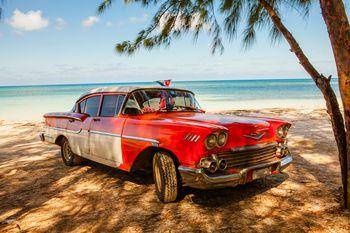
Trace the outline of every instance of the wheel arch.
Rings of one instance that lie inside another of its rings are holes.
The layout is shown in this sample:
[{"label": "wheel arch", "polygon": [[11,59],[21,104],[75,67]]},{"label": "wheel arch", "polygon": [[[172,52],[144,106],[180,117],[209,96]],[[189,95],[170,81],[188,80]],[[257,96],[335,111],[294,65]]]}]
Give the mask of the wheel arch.
[{"label": "wheel arch", "polygon": [[55,144],[61,146],[64,138],[67,138],[63,135],[60,135],[56,138],[55,143]]},{"label": "wheel arch", "polygon": [[138,154],[131,167],[131,171],[134,172],[138,170],[148,171],[152,171],[152,162],[154,154],[158,152],[165,152],[174,160],[176,168],[177,167],[181,164],[177,156],[171,151],[165,148],[153,146],[150,146],[145,149]]}]

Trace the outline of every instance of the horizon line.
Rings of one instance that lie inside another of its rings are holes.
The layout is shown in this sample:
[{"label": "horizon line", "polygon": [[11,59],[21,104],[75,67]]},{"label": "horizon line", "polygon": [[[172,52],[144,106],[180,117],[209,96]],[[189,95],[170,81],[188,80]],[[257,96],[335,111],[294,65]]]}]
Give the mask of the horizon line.
[{"label": "horizon line", "polygon": [[[15,85],[1,85],[0,83],[0,88],[5,87],[26,87],[47,86],[67,86],[72,85],[70,86],[85,85],[89,85],[110,84],[122,84],[143,83],[156,83],[156,79],[155,81],[145,81],[117,82],[105,82],[85,83],[62,83],[42,84],[35,84]],[[231,81],[258,81],[267,80],[265,81],[272,80],[307,80],[314,81],[310,78],[305,77],[293,78],[284,78],[281,77],[277,78],[258,78],[254,79],[250,78],[246,79],[242,78],[234,79],[222,79],[216,80],[212,79],[194,80],[172,80],[173,83],[186,82],[210,82]],[[338,77],[332,77],[332,80],[338,80]]]}]

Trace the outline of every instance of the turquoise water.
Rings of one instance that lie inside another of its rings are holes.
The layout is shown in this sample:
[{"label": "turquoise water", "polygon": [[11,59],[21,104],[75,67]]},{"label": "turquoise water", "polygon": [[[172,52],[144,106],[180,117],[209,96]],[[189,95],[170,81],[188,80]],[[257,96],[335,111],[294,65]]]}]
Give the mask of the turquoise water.
[{"label": "turquoise water", "polygon": [[[310,79],[282,79],[278,80],[234,80],[212,81],[182,81],[172,83],[173,87],[189,89],[195,93],[197,98],[203,109],[209,111],[213,111],[235,109],[249,109],[272,108],[276,107],[281,108],[319,108],[324,107],[324,103],[321,94]],[[118,83],[86,84],[50,85],[30,86],[0,86],[0,119],[11,120],[40,120],[42,115],[47,112],[56,111],[66,111],[71,109],[76,99],[83,93],[93,88],[104,86],[117,86],[126,85],[145,86],[158,85],[151,82]],[[338,95],[338,86],[336,78],[332,83]]]}]

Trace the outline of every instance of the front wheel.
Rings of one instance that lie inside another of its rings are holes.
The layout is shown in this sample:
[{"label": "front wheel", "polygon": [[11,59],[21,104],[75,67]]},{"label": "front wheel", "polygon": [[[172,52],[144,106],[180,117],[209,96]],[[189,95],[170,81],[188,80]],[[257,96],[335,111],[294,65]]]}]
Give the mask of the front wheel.
[{"label": "front wheel", "polygon": [[161,201],[165,203],[172,202],[176,200],[179,194],[180,186],[179,178],[177,174],[177,170],[174,161],[167,153],[163,152],[157,152],[153,158],[153,174],[155,185],[156,192],[158,197]]},{"label": "front wheel", "polygon": [[63,161],[66,164],[64,165],[70,166],[79,165],[82,161],[82,157],[78,156],[79,155],[74,154],[70,147],[68,139],[64,138],[61,144],[61,153]]}]

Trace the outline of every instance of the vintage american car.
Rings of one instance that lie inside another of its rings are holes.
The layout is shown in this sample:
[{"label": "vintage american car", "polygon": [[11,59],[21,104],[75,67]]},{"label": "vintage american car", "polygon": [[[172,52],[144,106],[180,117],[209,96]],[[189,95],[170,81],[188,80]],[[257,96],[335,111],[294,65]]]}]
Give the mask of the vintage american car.
[{"label": "vintage american car", "polygon": [[40,136],[42,141],[53,143],[60,146],[63,162],[69,166],[80,164],[84,158],[129,172],[140,170],[153,171],[156,194],[162,202],[171,202],[176,200],[179,195],[182,186],[188,186],[203,189],[234,186],[279,173],[293,161],[287,146],[287,135],[290,123],[278,119],[254,117],[231,116],[207,114],[203,111],[196,100],[192,91],[168,87],[105,87],[92,90],[80,96],[70,112],[49,113],[44,115],[45,121],[45,130]]}]

